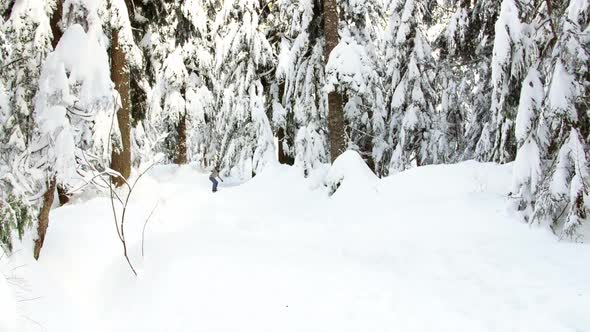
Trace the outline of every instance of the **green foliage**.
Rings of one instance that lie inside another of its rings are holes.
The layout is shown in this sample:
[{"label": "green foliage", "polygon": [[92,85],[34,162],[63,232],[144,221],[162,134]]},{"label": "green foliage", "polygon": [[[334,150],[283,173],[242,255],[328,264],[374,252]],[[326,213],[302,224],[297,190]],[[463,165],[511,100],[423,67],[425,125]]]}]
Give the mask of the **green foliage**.
[{"label": "green foliage", "polygon": [[23,199],[12,194],[9,194],[6,200],[0,200],[0,245],[5,251],[10,253],[13,248],[13,235],[16,234],[21,241],[25,231],[33,226],[33,214],[30,206]]}]

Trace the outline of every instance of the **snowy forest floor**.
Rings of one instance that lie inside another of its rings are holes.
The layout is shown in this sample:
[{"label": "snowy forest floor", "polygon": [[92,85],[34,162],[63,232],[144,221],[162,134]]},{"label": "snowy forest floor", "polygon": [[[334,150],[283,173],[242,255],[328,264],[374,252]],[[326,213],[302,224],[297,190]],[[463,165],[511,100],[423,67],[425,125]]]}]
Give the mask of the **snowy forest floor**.
[{"label": "snowy forest floor", "polygon": [[[337,192],[329,198],[320,174],[304,180],[294,168],[276,165],[244,184],[223,186],[217,194],[212,194],[207,174],[192,166],[158,166],[140,181],[131,203],[126,231],[130,244],[130,256],[140,273],[134,278],[123,257],[107,197],[80,198],[53,211],[45,245],[39,263],[33,261],[27,247],[0,263],[0,269],[15,278],[20,320],[18,331],[193,331],[292,332],[447,331],[590,331],[590,245],[560,242],[546,230],[526,225],[511,217],[506,199],[511,177],[511,167],[467,162],[455,165],[420,167],[380,180],[358,176],[357,180],[345,180]],[[157,207],[145,231],[145,259],[141,255],[141,235],[144,222],[156,203]]]}]

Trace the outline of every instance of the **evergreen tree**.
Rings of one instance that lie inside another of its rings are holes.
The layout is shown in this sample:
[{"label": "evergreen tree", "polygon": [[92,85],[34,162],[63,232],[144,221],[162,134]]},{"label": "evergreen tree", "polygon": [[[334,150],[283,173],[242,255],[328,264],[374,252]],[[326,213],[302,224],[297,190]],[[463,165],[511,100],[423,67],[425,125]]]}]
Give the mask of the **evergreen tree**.
[{"label": "evergreen tree", "polygon": [[409,167],[413,164],[417,165],[428,164],[436,161],[436,157],[429,152],[436,139],[432,131],[435,114],[435,100],[433,87],[434,75],[434,61],[429,44],[422,31],[422,26],[425,15],[426,1],[410,0],[404,1],[394,1],[385,45],[386,49],[386,60],[389,65],[389,69],[387,73],[387,83],[388,101],[390,109],[390,143],[393,149],[389,168],[391,172],[401,171]]},{"label": "evergreen tree", "polygon": [[[588,28],[590,10],[588,2],[573,0],[566,6],[550,7],[551,3],[547,2],[541,6],[542,16],[536,20],[545,23],[539,25],[538,40],[541,45],[542,54],[541,64],[546,76],[545,92],[547,91],[540,114],[536,111],[539,107],[537,99],[542,92],[537,88],[535,93],[530,91],[521,96],[517,126],[517,139],[526,139],[520,149],[515,166],[515,182],[519,196],[519,208],[524,211],[525,220],[550,226],[561,237],[576,238],[578,227],[587,219],[588,171],[588,124],[590,120],[586,110],[588,106],[588,65],[590,57],[588,39],[583,37]],[[533,104],[528,99],[531,95],[535,95]],[[530,88],[523,86],[523,93]],[[525,81],[525,86],[532,82]],[[535,87],[539,82],[531,84]]]},{"label": "evergreen tree", "polygon": [[22,237],[24,230],[33,223],[39,204],[30,202],[31,193],[35,188],[35,183],[27,163],[27,147],[32,144],[34,128],[33,111],[34,97],[39,89],[40,69],[45,57],[52,50],[50,18],[55,11],[55,1],[40,2],[34,1],[25,1],[16,6],[12,2],[5,8],[6,20],[1,26],[3,42],[7,44],[0,47],[2,55],[0,77],[1,90],[6,90],[5,98],[0,97],[1,120],[0,137],[0,187],[2,194],[0,205],[0,218],[3,222],[0,226],[0,243],[10,252],[12,245],[13,230],[17,230],[18,236]]},{"label": "evergreen tree", "polygon": [[219,159],[217,164],[226,172],[244,178],[250,178],[274,157],[273,137],[265,106],[265,93],[260,76],[272,65],[274,59],[271,46],[260,28],[259,1],[245,0],[247,1],[226,1],[216,16],[212,31],[215,38],[215,61],[214,70],[217,74],[215,78],[214,92],[216,103],[216,113],[214,119],[215,134],[220,145],[215,147]]},{"label": "evergreen tree", "polygon": [[536,60],[537,54],[536,45],[530,39],[531,29],[525,22],[521,22],[521,18],[527,19],[525,15],[521,15],[519,7],[526,7],[526,4],[513,0],[503,0],[496,24],[492,60],[492,95],[490,113],[491,119],[485,123],[475,151],[475,157],[480,160],[501,162],[502,163],[514,160],[515,153],[514,124],[518,102],[518,94],[520,90],[520,82],[531,62]]},{"label": "evergreen tree", "polygon": [[154,71],[154,81],[150,99],[147,128],[152,132],[152,138],[163,134],[165,138],[157,151],[163,152],[169,159],[179,163],[185,163],[189,160],[198,159],[204,161],[211,158],[208,148],[211,141],[212,98],[211,93],[212,84],[210,76],[212,63],[210,35],[210,25],[212,8],[209,2],[195,1],[185,1],[180,7],[165,3],[161,5],[169,17],[163,22],[156,22],[150,28],[150,44],[143,45],[149,55],[150,66]]},{"label": "evergreen tree", "polygon": [[541,179],[543,166],[542,162],[547,146],[548,134],[546,124],[541,113],[544,96],[544,87],[540,77],[540,74],[536,68],[531,68],[523,83],[515,126],[515,132],[518,149],[514,166],[514,193],[518,199],[518,209],[526,221],[530,221],[533,212],[535,199]]},{"label": "evergreen tree", "polygon": [[278,48],[278,60],[275,74],[277,81],[274,88],[273,103],[273,125],[276,129],[279,145],[279,161],[287,163],[293,163],[302,169],[305,174],[322,163],[328,162],[328,143],[326,133],[327,97],[321,90],[325,83],[324,66],[324,47],[323,24],[321,12],[321,3],[317,1],[297,1],[285,0],[278,3],[278,22],[284,23]]},{"label": "evergreen tree", "polygon": [[[111,142],[119,135],[113,113],[115,92],[110,77],[109,63],[105,45],[101,44],[102,30],[101,22],[95,20],[99,17],[100,4],[81,2],[65,2],[63,25],[66,30],[55,50],[45,59],[39,81],[39,89],[35,97],[35,108],[33,113],[34,129],[31,144],[28,148],[27,167],[22,172],[30,177],[21,176],[33,197],[43,193],[43,200],[38,206],[38,237],[35,243],[35,258],[39,257],[49,222],[48,216],[57,183],[67,188],[79,187],[81,183],[94,183],[94,169],[104,169],[110,160],[109,152]],[[73,44],[77,48],[77,52],[72,52]],[[81,25],[76,22],[83,22],[86,29]]]},{"label": "evergreen tree", "polygon": [[383,11],[379,2],[369,1],[361,3],[345,1],[340,4],[340,42],[332,51],[329,62],[326,67],[327,83],[328,89],[335,89],[342,97],[344,104],[344,114],[346,129],[347,144],[360,152],[372,170],[376,170],[380,174],[384,174],[387,167],[384,163],[385,151],[388,147],[385,141],[385,133],[386,109],[383,90],[383,69],[379,46],[379,40],[381,36],[381,27],[378,18]]},{"label": "evergreen tree", "polygon": [[55,6],[55,1],[40,2],[26,1],[10,10],[10,16],[2,28],[5,40],[9,47],[3,51],[6,56],[2,62],[2,69],[0,73],[6,89],[11,92],[8,95],[11,114],[5,124],[6,145],[3,153],[9,154],[8,159],[12,160],[18,155],[23,153],[31,138],[33,98],[37,91],[41,64],[52,48],[51,42],[52,36],[49,22],[49,18]]},{"label": "evergreen tree", "polygon": [[[476,1],[460,0],[454,2],[456,10],[445,32],[445,46],[449,49],[442,54],[446,56],[446,61],[441,62],[441,70],[452,73],[452,75],[438,76],[443,78],[443,84],[449,88],[444,90],[447,95],[452,97],[455,92],[455,97],[462,105],[445,105],[451,120],[458,119],[463,119],[462,126],[464,130],[463,144],[457,144],[463,148],[458,152],[457,160],[474,159],[477,142],[479,142],[484,124],[490,121],[491,117],[490,109],[492,88],[491,79],[491,63],[495,25],[498,15],[501,2],[496,0],[480,0]],[[458,107],[464,112],[459,116],[457,111],[452,111],[451,107]],[[444,83],[445,76],[450,79],[450,83]],[[457,128],[456,124],[448,128]]]},{"label": "evergreen tree", "polygon": [[[346,150],[346,136],[342,97],[333,85],[328,84],[326,88],[328,93],[328,130],[330,146],[330,156],[332,163],[341,154]],[[324,34],[325,38],[324,53],[324,60],[328,63],[332,52],[339,42],[339,20],[337,0],[323,0]]]},{"label": "evergreen tree", "polygon": [[141,66],[141,56],[135,44],[128,12],[128,0],[111,0],[107,4],[109,21],[106,24],[111,36],[111,76],[118,94],[117,103],[118,107],[117,114],[117,122],[121,140],[114,141],[111,158],[111,168],[121,175],[117,177],[113,177],[113,183],[118,186],[122,185],[125,179],[129,177],[131,173],[131,118],[130,71],[132,66]]}]

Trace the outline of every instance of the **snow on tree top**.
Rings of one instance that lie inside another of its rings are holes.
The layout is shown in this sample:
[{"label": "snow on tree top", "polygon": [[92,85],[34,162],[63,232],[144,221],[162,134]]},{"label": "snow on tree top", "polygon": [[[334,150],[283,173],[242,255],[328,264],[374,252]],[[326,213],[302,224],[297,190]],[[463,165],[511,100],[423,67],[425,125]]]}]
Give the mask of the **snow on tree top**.
[{"label": "snow on tree top", "polygon": [[345,84],[354,90],[360,93],[365,92],[367,77],[370,73],[371,67],[368,63],[369,59],[364,47],[358,44],[354,39],[344,37],[331,52],[326,68],[328,81],[326,87],[327,91],[332,91],[334,87],[340,84]]},{"label": "snow on tree top", "polygon": [[51,84],[53,76],[56,72],[57,68],[62,65],[69,74],[68,78],[70,82],[76,82],[80,83],[80,90],[78,103],[83,107],[89,106],[101,99],[108,99],[112,98],[112,83],[110,77],[110,72],[108,56],[105,49],[93,38],[89,38],[80,25],[76,24],[66,30],[59,42],[54,52],[49,55],[47,59],[41,76],[41,80]]}]

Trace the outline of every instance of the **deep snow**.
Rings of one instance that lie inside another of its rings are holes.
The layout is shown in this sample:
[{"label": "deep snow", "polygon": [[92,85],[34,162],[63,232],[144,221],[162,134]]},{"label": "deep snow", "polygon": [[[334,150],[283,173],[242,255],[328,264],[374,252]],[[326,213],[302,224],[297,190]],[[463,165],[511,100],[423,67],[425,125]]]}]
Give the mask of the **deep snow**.
[{"label": "deep snow", "polygon": [[[382,180],[374,178],[348,153],[344,161],[305,180],[294,167],[271,166],[246,184],[221,183],[221,191],[212,195],[206,173],[193,166],[159,166],[140,182],[132,203],[126,232],[131,239],[131,257],[140,271],[136,279],[125,263],[115,230],[108,198],[79,197],[71,204],[54,210],[39,264],[33,261],[28,247],[1,263],[0,267],[26,265],[14,272],[26,281],[26,295],[21,292],[15,297],[39,299],[18,302],[19,325],[13,331],[299,331],[471,331],[590,331],[590,282],[590,246],[559,241],[546,230],[519,223],[507,208],[507,195],[511,182],[511,167],[467,162],[455,165],[419,167]],[[145,258],[141,258],[140,243],[143,222],[156,203],[157,208],[146,228]],[[331,197],[322,180],[345,179]]]}]

